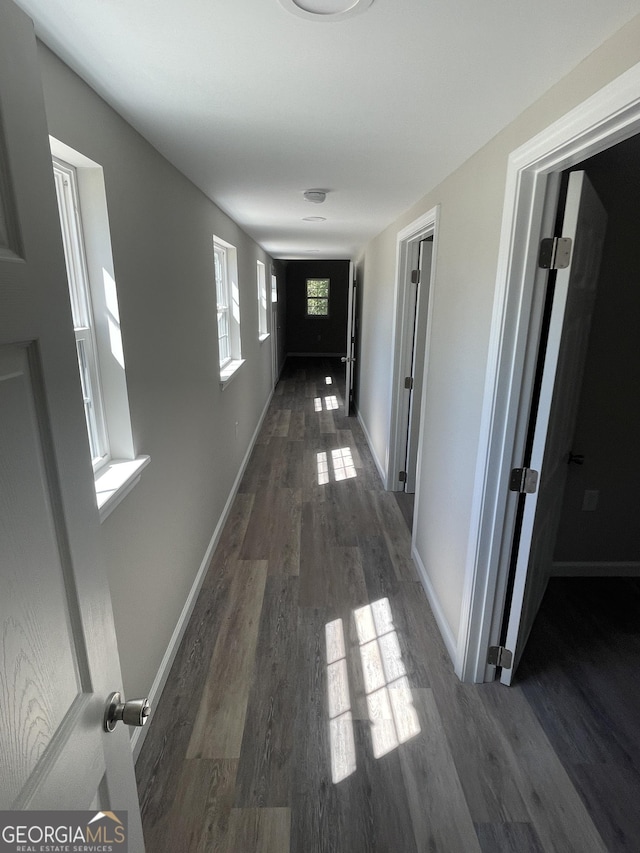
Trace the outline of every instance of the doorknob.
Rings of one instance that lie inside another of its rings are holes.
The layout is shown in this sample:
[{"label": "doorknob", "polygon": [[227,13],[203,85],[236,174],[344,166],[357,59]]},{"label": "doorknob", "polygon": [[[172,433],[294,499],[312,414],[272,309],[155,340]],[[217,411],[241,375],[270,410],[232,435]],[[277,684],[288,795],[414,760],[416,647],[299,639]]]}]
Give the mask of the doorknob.
[{"label": "doorknob", "polygon": [[341,362],[343,363],[350,362],[355,362],[355,358],[351,357],[341,357]]},{"label": "doorknob", "polygon": [[147,698],[141,699],[137,699],[126,702],[121,701],[121,694],[118,692],[113,692],[108,698],[105,710],[104,721],[104,727],[106,732],[112,732],[115,728],[117,722],[121,720],[127,725],[140,727],[145,725],[151,712],[150,704]]}]

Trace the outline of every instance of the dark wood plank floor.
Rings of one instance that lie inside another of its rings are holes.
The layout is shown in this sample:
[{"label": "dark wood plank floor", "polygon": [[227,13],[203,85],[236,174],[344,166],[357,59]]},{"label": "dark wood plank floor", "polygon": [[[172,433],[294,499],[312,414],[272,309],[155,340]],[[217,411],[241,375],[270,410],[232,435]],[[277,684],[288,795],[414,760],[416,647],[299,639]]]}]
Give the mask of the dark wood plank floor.
[{"label": "dark wood plank floor", "polygon": [[[393,494],[384,492],[357,420],[344,415],[339,361],[290,360],[274,398],[137,763],[137,774],[148,853],[434,853],[540,853],[597,853],[640,850],[626,805],[607,796],[605,768],[615,755],[622,771],[630,767],[621,743],[606,737],[606,720],[583,731],[556,717],[543,672],[532,663],[519,686],[463,685],[456,679],[410,557],[410,533]],[[631,736],[621,721],[620,739]]]},{"label": "dark wood plank floor", "polygon": [[575,786],[579,790],[608,849],[616,852],[640,850],[640,671],[640,580],[636,578],[558,578],[551,580],[521,664],[518,681]]}]

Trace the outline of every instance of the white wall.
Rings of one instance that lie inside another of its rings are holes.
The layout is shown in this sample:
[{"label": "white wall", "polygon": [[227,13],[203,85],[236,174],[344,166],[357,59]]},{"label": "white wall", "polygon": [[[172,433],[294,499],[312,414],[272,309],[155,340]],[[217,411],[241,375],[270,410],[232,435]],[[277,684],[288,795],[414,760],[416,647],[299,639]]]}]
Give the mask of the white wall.
[{"label": "white wall", "polygon": [[[152,456],[140,482],[102,524],[104,544],[126,695],[146,695],[154,679],[271,391],[271,339],[259,345],[255,261],[262,260],[270,271],[272,259],[45,47],[39,46],[49,133],[101,165],[104,170],[135,450]],[[237,247],[242,324],[242,349],[246,362],[224,391],[219,385],[212,241],[214,233]]]},{"label": "white wall", "polygon": [[435,206],[441,205],[432,314],[432,336],[426,379],[419,508],[415,520],[415,544],[433,589],[437,606],[444,615],[455,641],[459,630],[473,495],[475,469],[496,276],[507,161],[509,153],[640,60],[640,16],[605,43],[462,166],[367,245],[359,263],[363,283],[362,292],[363,305],[358,409],[377,456],[385,465],[389,451],[391,356],[396,239],[398,231]]}]

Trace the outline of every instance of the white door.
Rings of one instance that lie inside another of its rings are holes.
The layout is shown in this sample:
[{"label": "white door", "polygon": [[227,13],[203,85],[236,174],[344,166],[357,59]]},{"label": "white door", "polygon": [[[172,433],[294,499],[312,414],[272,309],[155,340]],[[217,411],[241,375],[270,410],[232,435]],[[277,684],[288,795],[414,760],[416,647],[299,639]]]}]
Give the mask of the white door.
[{"label": "white door", "polygon": [[353,414],[353,384],[355,357],[356,335],[355,322],[356,324],[356,300],[357,296],[355,276],[355,268],[353,262],[349,262],[349,277],[348,302],[346,356],[341,359],[345,364],[346,369],[345,386],[345,413],[347,416]]},{"label": "white door", "polygon": [[557,272],[538,408],[533,438],[530,467],[540,473],[537,493],[526,496],[520,538],[515,559],[515,577],[505,645],[513,654],[512,668],[502,668],[501,682],[511,684],[547,585],[560,515],[575,425],[607,220],[606,212],[584,172],[570,173],[562,233],[573,240],[571,266]]},{"label": "white door", "polygon": [[35,41],[31,21],[9,0],[0,0],[0,689],[0,808],[128,810],[130,851],[144,850],[128,731],[121,722],[110,735],[102,727],[107,695],[122,688],[108,586],[99,556],[99,524],[83,409]]},{"label": "white door", "polygon": [[419,259],[418,263],[419,281],[417,287],[412,289],[415,294],[413,330],[411,352],[409,403],[407,426],[407,441],[405,467],[405,492],[413,494],[416,489],[417,460],[419,440],[422,395],[424,380],[424,366],[426,351],[427,317],[433,244],[433,237],[421,239],[419,246]]}]

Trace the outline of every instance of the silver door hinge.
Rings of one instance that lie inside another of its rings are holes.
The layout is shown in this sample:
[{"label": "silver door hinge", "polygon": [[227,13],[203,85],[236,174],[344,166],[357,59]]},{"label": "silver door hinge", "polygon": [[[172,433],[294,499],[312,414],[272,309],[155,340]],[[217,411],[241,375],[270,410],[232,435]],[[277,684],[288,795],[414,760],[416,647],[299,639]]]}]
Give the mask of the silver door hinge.
[{"label": "silver door hinge", "polygon": [[407,475],[405,471],[400,471],[398,475],[398,478],[400,482],[406,482],[407,478]]},{"label": "silver door hinge", "polygon": [[408,390],[412,390],[414,386],[414,381],[412,377],[406,377],[404,381],[404,388]]},{"label": "silver door hinge", "polygon": [[488,656],[487,660],[488,664],[508,669],[512,668],[513,656],[511,651],[501,646],[490,646],[488,652]]},{"label": "silver door hinge", "polygon": [[516,468],[511,471],[509,486],[509,490],[523,494],[532,494],[536,492],[537,488],[539,474],[536,470],[527,468]]},{"label": "silver door hinge", "polygon": [[545,238],[541,240],[539,249],[538,266],[543,269],[565,269],[570,265],[572,242],[571,238],[555,238]]},{"label": "silver door hinge", "polygon": [[411,273],[411,283],[414,284],[419,284],[420,282],[421,273],[420,269],[414,269]]}]

